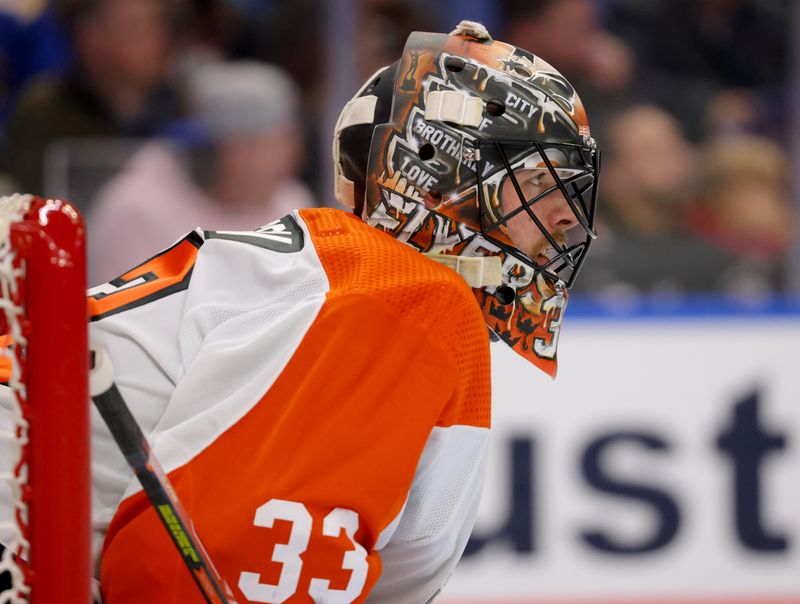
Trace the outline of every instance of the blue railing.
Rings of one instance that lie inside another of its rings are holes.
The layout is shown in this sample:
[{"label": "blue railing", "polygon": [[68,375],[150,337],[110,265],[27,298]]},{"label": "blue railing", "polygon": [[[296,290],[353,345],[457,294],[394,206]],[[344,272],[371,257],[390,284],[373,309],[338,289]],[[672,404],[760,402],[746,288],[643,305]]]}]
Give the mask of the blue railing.
[{"label": "blue railing", "polygon": [[647,296],[627,298],[598,298],[580,294],[572,294],[566,313],[567,320],[584,319],[651,319],[690,318],[704,319],[729,318],[779,318],[800,319],[800,297],[780,296],[747,298],[716,295]]}]

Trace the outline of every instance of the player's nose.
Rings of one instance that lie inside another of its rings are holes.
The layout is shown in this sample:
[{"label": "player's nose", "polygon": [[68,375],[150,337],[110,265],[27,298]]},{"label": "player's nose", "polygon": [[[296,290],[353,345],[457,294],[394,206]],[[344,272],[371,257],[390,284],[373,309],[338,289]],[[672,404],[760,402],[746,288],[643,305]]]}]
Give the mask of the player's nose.
[{"label": "player's nose", "polygon": [[550,196],[546,217],[546,226],[551,232],[556,231],[566,232],[574,227],[578,224],[578,220],[575,214],[563,196],[557,192]]}]

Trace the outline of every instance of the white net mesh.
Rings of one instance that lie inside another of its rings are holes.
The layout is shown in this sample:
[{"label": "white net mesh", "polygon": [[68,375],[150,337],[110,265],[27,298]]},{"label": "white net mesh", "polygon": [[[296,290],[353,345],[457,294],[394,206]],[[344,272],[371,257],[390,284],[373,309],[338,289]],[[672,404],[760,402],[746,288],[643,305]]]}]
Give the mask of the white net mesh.
[{"label": "white net mesh", "polygon": [[0,559],[0,577],[7,583],[9,577],[11,587],[0,591],[0,604],[13,604],[29,602],[30,587],[25,562],[29,556],[27,494],[27,454],[28,432],[25,374],[26,341],[24,325],[24,309],[21,304],[22,290],[24,286],[24,263],[16,254],[9,236],[11,224],[22,219],[31,201],[31,195],[15,195],[0,198],[0,318],[4,318],[0,356],[0,366],[8,385],[3,387],[2,414],[0,425],[0,489],[0,503],[7,511],[0,518],[0,542],[6,547]]}]

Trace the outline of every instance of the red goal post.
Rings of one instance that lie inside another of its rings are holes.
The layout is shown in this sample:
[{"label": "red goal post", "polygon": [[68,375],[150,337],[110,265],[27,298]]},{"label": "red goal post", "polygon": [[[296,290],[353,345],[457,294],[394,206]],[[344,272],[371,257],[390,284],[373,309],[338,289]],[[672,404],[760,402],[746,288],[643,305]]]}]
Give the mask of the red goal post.
[{"label": "red goal post", "polygon": [[89,421],[85,240],[83,222],[77,211],[66,202],[21,195],[0,198],[0,333],[2,338],[0,370],[6,383],[0,415],[0,539],[5,547],[0,563],[0,572],[11,576],[11,588],[0,591],[0,604],[88,604],[91,600]]}]

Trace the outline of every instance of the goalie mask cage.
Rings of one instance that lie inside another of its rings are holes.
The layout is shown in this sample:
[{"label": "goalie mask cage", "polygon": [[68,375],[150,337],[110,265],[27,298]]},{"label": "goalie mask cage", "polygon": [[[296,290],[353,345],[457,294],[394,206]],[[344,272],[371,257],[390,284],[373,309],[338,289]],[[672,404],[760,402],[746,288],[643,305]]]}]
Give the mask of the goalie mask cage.
[{"label": "goalie mask cage", "polygon": [[88,604],[91,600],[91,589],[88,372],[85,247],[83,222],[75,209],[63,201],[18,195],[0,198],[0,325],[3,335],[3,372],[11,391],[5,388],[0,428],[1,463],[0,540],[5,546],[0,565],[6,588],[0,591],[0,604]]}]

